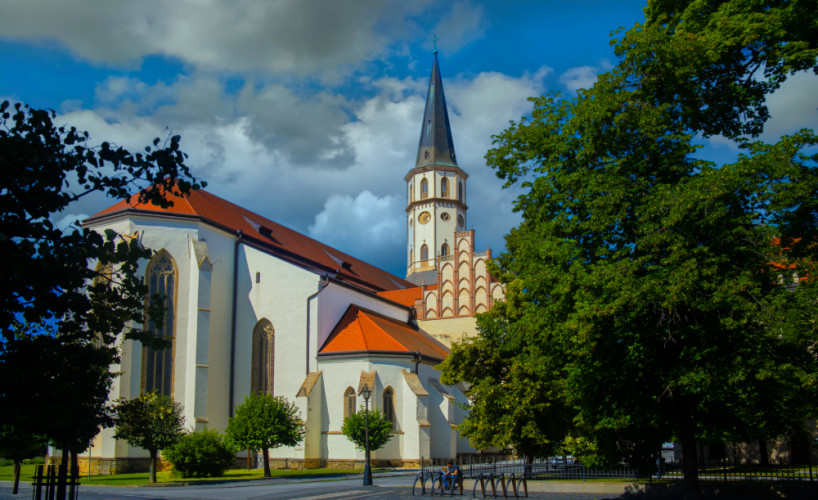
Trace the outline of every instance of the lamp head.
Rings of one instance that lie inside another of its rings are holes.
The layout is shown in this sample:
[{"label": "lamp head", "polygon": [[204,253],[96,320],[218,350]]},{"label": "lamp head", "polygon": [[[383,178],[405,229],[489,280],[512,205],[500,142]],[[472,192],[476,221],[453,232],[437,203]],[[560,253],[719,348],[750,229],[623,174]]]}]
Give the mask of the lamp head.
[{"label": "lamp head", "polygon": [[361,392],[362,395],[366,402],[367,401],[369,400],[371,395],[371,391],[367,388],[369,387],[364,387]]}]

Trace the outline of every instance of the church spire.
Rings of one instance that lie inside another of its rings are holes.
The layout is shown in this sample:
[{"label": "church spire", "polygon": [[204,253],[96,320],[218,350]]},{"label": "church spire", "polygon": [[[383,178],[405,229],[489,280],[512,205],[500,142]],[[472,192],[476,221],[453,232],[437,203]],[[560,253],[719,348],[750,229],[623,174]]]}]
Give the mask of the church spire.
[{"label": "church spire", "polygon": [[457,166],[444,92],[438,64],[437,51],[435,47],[434,56],[434,61],[428,91],[417,156],[416,168],[430,165]]}]

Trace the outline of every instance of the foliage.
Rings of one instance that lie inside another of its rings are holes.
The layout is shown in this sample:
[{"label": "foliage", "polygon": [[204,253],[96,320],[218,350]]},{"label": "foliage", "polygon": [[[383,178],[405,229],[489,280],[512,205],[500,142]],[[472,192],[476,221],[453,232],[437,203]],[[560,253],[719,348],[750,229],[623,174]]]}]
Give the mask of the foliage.
[{"label": "foliage", "polygon": [[[145,296],[148,289],[137,274],[138,264],[151,256],[152,251],[141,247],[137,239],[125,239],[110,230],[103,235],[84,229],[60,229],[53,221],[73,203],[90,196],[104,195],[120,200],[141,189],[139,200],[168,206],[164,195],[170,190],[184,193],[200,187],[189,173],[176,135],[163,144],[157,139],[143,151],[135,154],[110,143],[91,144],[88,134],[73,127],[54,125],[55,113],[5,101],[0,104],[0,170],[3,176],[0,187],[0,253],[3,257],[0,268],[0,368],[0,413],[17,428],[30,434],[43,434],[66,453],[82,451],[101,426],[110,425],[106,396],[114,375],[107,368],[118,360],[117,339],[120,334],[159,348],[165,344],[146,331],[126,327],[130,324],[145,324]],[[152,297],[147,311],[150,316],[161,315],[162,297]],[[57,408],[62,418],[52,418]]]},{"label": "foliage", "polygon": [[222,435],[214,430],[204,429],[182,435],[175,445],[163,450],[163,455],[183,477],[195,477],[222,476],[232,465],[236,455],[236,450],[225,442]]},{"label": "foliage", "polygon": [[17,494],[18,490],[22,464],[26,463],[31,457],[44,452],[47,442],[44,436],[29,433],[22,429],[18,429],[6,422],[0,419],[0,457],[6,457],[11,460],[0,460],[0,466],[7,465],[13,465],[13,481],[12,494]]},{"label": "foliage", "polygon": [[235,408],[235,416],[230,418],[226,432],[228,441],[239,448],[257,451],[262,451],[263,456],[265,477],[270,477],[268,449],[283,446],[294,446],[303,440],[304,433],[304,422],[299,418],[297,406],[281,396],[276,397],[265,393],[255,393],[244,397],[244,402]]},{"label": "foliage", "polygon": [[158,450],[170,447],[176,443],[183,434],[184,419],[181,405],[168,396],[151,392],[141,394],[136,398],[119,402],[116,408],[117,416],[115,438],[125,440],[132,446],[149,450],[151,460],[150,469],[151,475],[150,482],[156,482],[156,463]]},{"label": "foliage", "polygon": [[[601,462],[625,460],[648,469],[662,442],[675,438],[683,445],[688,493],[695,496],[696,442],[723,442],[775,437],[798,431],[805,417],[816,416],[818,365],[815,354],[818,333],[812,317],[818,293],[818,279],[790,286],[778,283],[777,275],[815,276],[818,217],[818,137],[807,129],[768,145],[741,134],[759,134],[767,117],[764,98],[794,70],[818,68],[815,24],[795,26],[801,14],[814,20],[815,2],[756,2],[735,0],[711,2],[649,2],[646,22],[631,29],[617,42],[618,66],[572,100],[554,94],[532,99],[533,113],[495,137],[486,161],[508,185],[520,183],[523,190],[515,205],[524,221],[506,237],[507,251],[496,259],[492,272],[506,285],[506,304],[480,319],[480,337],[455,347],[443,366],[444,381],[465,380],[473,385],[468,392],[475,410],[462,428],[477,443],[523,447],[528,437],[544,447],[570,435]],[[694,140],[697,134],[731,137],[742,150],[735,163],[717,165],[699,158]],[[545,416],[552,410],[558,418],[551,422]],[[501,412],[506,406],[513,414],[506,419]]]},{"label": "foliage", "polygon": [[[387,419],[384,413],[379,410],[370,410],[368,415],[369,425],[369,447],[371,451],[378,450],[387,444],[392,437],[393,423]],[[348,439],[354,443],[357,449],[361,450],[365,449],[366,412],[362,406],[359,411],[351,414],[344,420],[341,431]]]}]

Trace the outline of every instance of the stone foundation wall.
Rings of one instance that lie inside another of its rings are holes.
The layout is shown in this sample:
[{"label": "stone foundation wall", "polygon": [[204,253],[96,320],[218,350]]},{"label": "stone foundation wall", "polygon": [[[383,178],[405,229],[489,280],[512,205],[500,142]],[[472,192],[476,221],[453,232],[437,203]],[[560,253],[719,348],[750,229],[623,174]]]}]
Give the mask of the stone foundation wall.
[{"label": "stone foundation wall", "polygon": [[[90,461],[91,475],[105,475],[142,472],[148,472],[150,467],[150,458],[105,458],[91,457]],[[79,472],[81,476],[88,475],[89,461],[88,457],[79,456],[78,459]],[[157,472],[168,470],[172,468],[171,464],[160,457],[157,463]],[[61,461],[61,456],[46,457],[46,464],[60,465]]]}]

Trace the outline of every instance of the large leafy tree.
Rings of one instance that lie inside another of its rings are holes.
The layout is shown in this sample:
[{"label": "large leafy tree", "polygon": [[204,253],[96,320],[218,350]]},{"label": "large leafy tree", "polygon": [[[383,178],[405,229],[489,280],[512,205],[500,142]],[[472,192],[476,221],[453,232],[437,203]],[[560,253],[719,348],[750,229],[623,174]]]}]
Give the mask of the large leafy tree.
[{"label": "large leafy tree", "polygon": [[184,433],[184,418],[181,405],[168,396],[159,394],[155,392],[141,393],[137,398],[121,401],[116,408],[115,438],[125,440],[132,446],[142,448],[148,451],[150,456],[150,483],[156,483],[157,462],[159,450],[167,448],[177,443]]},{"label": "large leafy tree", "polygon": [[[83,450],[100,425],[108,425],[107,392],[114,375],[107,368],[118,360],[117,339],[122,335],[161,348],[163,342],[137,326],[147,323],[145,302],[147,288],[137,273],[139,265],[153,254],[135,239],[124,238],[111,231],[103,235],[84,229],[63,230],[54,225],[54,219],[71,204],[94,194],[123,199],[138,191],[140,201],[167,206],[166,194],[170,191],[185,193],[199,187],[186,166],[178,135],[162,142],[158,139],[136,154],[107,142],[92,145],[88,134],[73,127],[54,125],[55,113],[5,101],[0,104],[0,253],[4,256],[0,266],[0,369],[8,375],[0,377],[0,414],[22,432],[43,435],[74,456]],[[147,314],[161,317],[162,297],[152,297]],[[55,407],[69,419],[41,418],[53,414]]]},{"label": "large leafy tree", "polygon": [[[392,433],[393,425],[392,421],[388,420],[383,412],[378,410],[370,410],[368,414],[369,438],[369,446],[370,450],[374,451],[379,449],[386,445],[392,437]],[[341,431],[348,439],[354,443],[356,448],[360,450],[365,450],[366,440],[367,411],[362,408],[358,412],[352,413],[344,419]]]},{"label": "large leafy tree", "polygon": [[269,462],[269,449],[284,446],[294,446],[303,440],[304,434],[304,423],[300,418],[297,406],[282,396],[274,396],[264,393],[254,393],[245,397],[244,402],[236,407],[234,416],[229,419],[226,434],[228,441],[242,449],[257,451],[262,450],[264,470],[264,477],[271,477]]},{"label": "large leafy tree", "polygon": [[[770,438],[798,430],[804,418],[815,415],[818,333],[811,317],[817,295],[814,278],[795,287],[777,283],[782,263],[788,275],[815,276],[818,217],[818,156],[811,154],[818,138],[808,129],[770,145],[754,140],[768,116],[763,99],[795,70],[817,69],[818,41],[814,1],[732,1],[649,2],[646,21],[623,34],[616,46],[618,66],[572,100],[553,95],[535,98],[531,117],[514,124],[496,138],[486,160],[509,185],[520,182],[524,190],[515,207],[524,221],[507,236],[507,252],[496,260],[495,274],[506,284],[509,307],[497,312],[505,322],[482,327],[483,335],[454,349],[444,365],[444,378],[469,380],[475,409],[488,404],[493,412],[475,412],[463,428],[475,434],[505,436],[510,426],[496,410],[514,403],[514,384],[540,387],[566,406],[573,418],[564,421],[562,404],[555,408],[565,426],[546,430],[535,412],[517,412],[517,427],[539,429],[543,443],[568,435],[591,437],[597,457],[612,462],[624,459],[647,467],[663,440],[677,438],[683,446],[687,496],[696,497],[696,442]],[[717,165],[699,158],[695,137],[722,134],[743,148],[735,163]],[[505,347],[503,359],[496,359],[486,346],[492,340]],[[472,368],[485,363],[492,368],[484,372]],[[530,367],[528,380],[516,375]],[[545,395],[533,403],[549,404]]]}]

